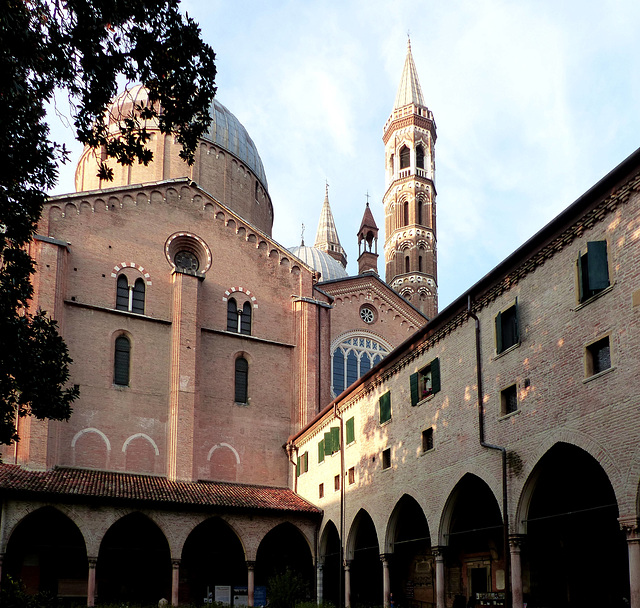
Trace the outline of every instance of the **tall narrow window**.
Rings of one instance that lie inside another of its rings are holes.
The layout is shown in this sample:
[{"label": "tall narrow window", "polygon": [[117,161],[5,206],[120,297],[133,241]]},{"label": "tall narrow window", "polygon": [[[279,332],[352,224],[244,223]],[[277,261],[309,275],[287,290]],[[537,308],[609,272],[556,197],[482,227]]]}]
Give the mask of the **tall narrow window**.
[{"label": "tall narrow window", "polygon": [[418,214],[417,223],[420,225],[424,224],[423,223],[423,206],[424,206],[422,201],[418,200],[417,202],[416,200],[417,208],[417,216]]},{"label": "tall narrow window", "polygon": [[496,338],[496,352],[499,354],[504,351],[519,343],[518,309],[517,298],[515,304],[506,310],[499,313],[495,318]]},{"label": "tall narrow window", "polygon": [[579,301],[582,302],[595,295],[609,286],[608,258],[607,253],[607,241],[594,241],[587,243],[587,251],[579,256],[577,261],[578,271],[579,295]]},{"label": "tall narrow window", "polygon": [[235,367],[235,402],[238,403],[244,404],[248,403],[248,361],[243,357],[236,358]]},{"label": "tall narrow window", "polygon": [[236,300],[233,298],[229,298],[227,305],[227,331],[238,332],[238,312]]},{"label": "tall narrow window", "polygon": [[419,168],[424,169],[424,148],[420,145],[419,144],[416,148],[416,166]]},{"label": "tall narrow window", "polygon": [[405,200],[403,207],[403,225],[405,226],[409,225],[409,202]]},{"label": "tall narrow window", "polygon": [[250,302],[245,302],[242,309],[241,318],[240,329],[240,333],[247,335],[251,335],[251,324],[252,306]]},{"label": "tall narrow window", "polygon": [[125,275],[121,274],[117,280],[116,308],[118,310],[129,311],[129,289],[128,280]]},{"label": "tall narrow window", "polygon": [[405,259],[405,271],[406,273],[410,272],[410,260],[409,256],[406,256]]},{"label": "tall narrow window", "polygon": [[407,146],[403,146],[400,152],[400,170],[405,169],[410,167],[410,151]]},{"label": "tall narrow window", "polygon": [[135,282],[132,292],[132,302],[131,311],[140,314],[144,314],[145,298],[145,283],[142,278],[138,278]]},{"label": "tall narrow window", "polygon": [[114,384],[122,386],[128,386],[130,377],[130,340],[125,336],[120,336],[115,340],[114,363]]},{"label": "tall narrow window", "polygon": [[418,259],[418,271],[421,272],[423,271],[423,258],[421,254]]}]

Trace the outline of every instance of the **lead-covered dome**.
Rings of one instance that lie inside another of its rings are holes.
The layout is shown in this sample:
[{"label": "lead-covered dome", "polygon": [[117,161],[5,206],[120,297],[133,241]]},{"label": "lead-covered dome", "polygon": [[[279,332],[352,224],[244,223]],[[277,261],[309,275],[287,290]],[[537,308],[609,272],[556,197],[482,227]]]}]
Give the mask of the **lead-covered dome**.
[{"label": "lead-covered dome", "polygon": [[[183,178],[188,178],[244,219],[270,236],[273,222],[273,210],[267,184],[266,174],[255,144],[242,124],[224,105],[214,99],[210,107],[212,122],[201,138],[200,145],[195,153],[194,163],[190,166],[179,157],[181,148],[172,135],[160,133],[157,120],[143,121],[151,136],[147,144],[153,155],[153,161],[146,166],[135,163],[130,166],[123,166],[110,159],[107,163],[113,170],[113,181],[107,182],[97,177],[99,160],[95,149],[85,148],[76,170],[76,188],[78,192]],[[120,93],[107,108],[109,128],[112,135],[117,138],[119,131],[118,122],[136,113],[136,109],[149,103],[148,91],[141,85],[136,85]]]},{"label": "lead-covered dome", "polygon": [[255,145],[245,128],[236,117],[221,103],[214,99],[210,110],[212,121],[207,134],[202,137],[207,139],[230,152],[248,166],[258,178],[266,191],[268,188],[266,176],[262,162]]},{"label": "lead-covered dome", "polygon": [[347,277],[347,273],[344,267],[327,253],[316,248],[303,245],[293,247],[288,250],[306,264],[321,273],[320,281],[327,281]]}]

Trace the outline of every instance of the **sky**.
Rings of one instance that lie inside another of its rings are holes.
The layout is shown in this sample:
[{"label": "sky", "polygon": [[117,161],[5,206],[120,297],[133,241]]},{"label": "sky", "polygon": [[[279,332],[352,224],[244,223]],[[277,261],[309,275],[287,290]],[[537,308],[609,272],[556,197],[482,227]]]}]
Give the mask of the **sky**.
[{"label": "sky", "polygon": [[[182,9],[200,24],[204,40],[216,50],[218,100],[237,116],[255,142],[265,168],[275,216],[273,238],[287,248],[300,244],[302,223],[306,245],[313,244],[326,185],[341,242],[348,255],[348,274],[357,274],[357,234],[367,198],[380,230],[378,270],[384,279],[383,233],[384,159],[382,128],[391,113],[406,54],[408,32],[426,106],[433,112],[437,127],[436,158],[438,287],[441,311],[640,146],[640,3],[636,0],[305,0],[258,1],[182,0]],[[55,194],[73,191],[73,170],[81,150],[76,144],[72,149],[74,161],[63,168]],[[54,115],[52,121],[52,138],[70,143],[73,136]]]}]

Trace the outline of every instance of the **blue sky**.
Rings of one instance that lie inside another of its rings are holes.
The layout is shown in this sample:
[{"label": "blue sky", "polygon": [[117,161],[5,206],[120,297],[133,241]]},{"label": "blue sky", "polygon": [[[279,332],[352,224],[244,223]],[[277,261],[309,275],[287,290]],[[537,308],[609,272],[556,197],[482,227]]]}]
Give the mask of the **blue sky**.
[{"label": "blue sky", "polygon": [[[403,0],[282,1],[277,3],[253,1],[183,0],[181,7],[201,24],[203,36],[217,52],[218,97],[243,123],[256,144],[264,164],[275,211],[274,238],[287,247],[300,244],[301,223],[305,223],[305,243],[313,243],[327,179],[332,208],[342,244],[347,251],[350,273],[357,272],[357,233],[368,193],[377,224],[382,228],[384,184],[382,129],[391,111],[405,58],[408,30],[426,104],[433,111],[437,125],[436,170],[440,309],[449,304],[640,145],[640,1],[601,1]],[[63,169],[57,193],[73,191],[73,166]],[[71,137],[53,118],[54,137],[69,141]],[[383,255],[378,270],[384,275]]]}]

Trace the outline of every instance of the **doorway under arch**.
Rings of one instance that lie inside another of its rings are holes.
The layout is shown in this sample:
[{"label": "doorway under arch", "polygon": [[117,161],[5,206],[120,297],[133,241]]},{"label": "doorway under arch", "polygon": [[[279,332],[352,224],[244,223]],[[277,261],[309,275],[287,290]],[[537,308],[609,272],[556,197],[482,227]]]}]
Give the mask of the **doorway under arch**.
[{"label": "doorway under arch", "polygon": [[76,524],[59,510],[52,507],[43,507],[25,517],[18,525],[11,535],[3,562],[3,572],[24,583],[26,591],[31,594],[42,592],[55,596],[85,598],[87,593],[88,565],[85,542],[82,534]]},{"label": "doorway under arch", "polygon": [[171,598],[171,562],[169,545],[163,533],[155,523],[141,513],[132,513],[120,519],[111,526],[101,542],[96,570],[97,592],[100,603],[112,603],[121,602],[157,604],[160,598]]},{"label": "doorway under arch", "polygon": [[336,525],[330,520],[325,527],[322,536],[320,544],[321,558],[323,561],[323,602],[329,602],[336,606],[340,605],[340,598],[342,586],[341,583],[343,572],[341,555],[339,534]]},{"label": "doorway under arch", "polygon": [[583,449],[566,443],[558,443],[542,457],[531,474],[528,503],[522,510],[527,533],[523,545],[523,572],[525,599],[531,605],[541,605],[562,608],[594,608],[622,605],[622,598],[628,598],[628,555],[625,537],[619,526],[617,501],[611,484],[601,465]]},{"label": "doorway under arch", "polygon": [[383,603],[382,570],[381,553],[375,526],[371,517],[365,510],[361,509],[354,519],[349,536],[349,542],[346,557],[350,562],[350,590],[352,606],[375,606]]}]

